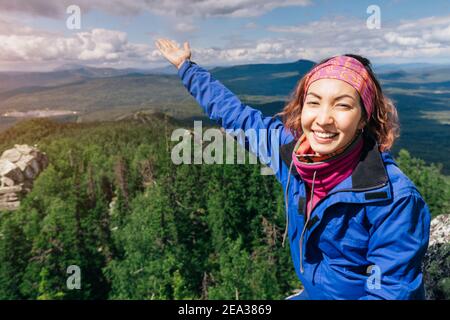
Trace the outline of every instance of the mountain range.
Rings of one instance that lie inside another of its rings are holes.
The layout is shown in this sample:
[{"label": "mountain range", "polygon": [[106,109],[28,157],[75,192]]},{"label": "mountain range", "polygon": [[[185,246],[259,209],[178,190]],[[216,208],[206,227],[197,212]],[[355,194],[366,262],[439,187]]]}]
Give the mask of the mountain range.
[{"label": "mountain range", "polygon": [[[11,126],[22,118],[18,117],[7,117],[7,112],[21,112],[25,117],[28,112],[39,110],[67,110],[67,115],[57,118],[62,121],[118,120],[138,112],[161,112],[192,125],[192,119],[206,119],[194,99],[187,93],[176,73],[176,69],[171,66],[150,70],[134,69],[97,68],[78,65],[64,65],[52,71],[46,72],[0,72],[0,131]],[[444,172],[450,170],[450,161],[447,156],[450,148],[450,65],[422,64],[376,65],[374,69],[386,94],[393,99],[399,111],[401,126],[401,136],[394,149],[407,148],[414,155],[428,161],[444,163]],[[205,67],[244,102],[258,108],[266,115],[273,115],[281,110],[298,81],[316,63],[308,60],[299,60],[290,63],[272,64],[252,64],[223,67]]]}]

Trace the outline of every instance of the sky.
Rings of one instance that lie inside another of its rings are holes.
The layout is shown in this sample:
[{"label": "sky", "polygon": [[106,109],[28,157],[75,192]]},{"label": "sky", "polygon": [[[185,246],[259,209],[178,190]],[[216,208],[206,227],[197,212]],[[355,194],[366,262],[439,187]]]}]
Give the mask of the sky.
[{"label": "sky", "polygon": [[[339,54],[352,53],[363,55],[376,64],[424,62],[450,64],[450,0],[421,1],[395,0],[375,1],[354,0],[156,0],[0,0],[0,71],[49,71],[64,65],[77,64],[99,67],[125,68],[129,67],[149,69],[168,65],[155,46],[154,41],[160,37],[174,40],[181,45],[188,40],[192,50],[192,59],[201,65],[208,66],[291,62],[301,59],[316,61]],[[79,12],[69,10],[74,4]]]}]

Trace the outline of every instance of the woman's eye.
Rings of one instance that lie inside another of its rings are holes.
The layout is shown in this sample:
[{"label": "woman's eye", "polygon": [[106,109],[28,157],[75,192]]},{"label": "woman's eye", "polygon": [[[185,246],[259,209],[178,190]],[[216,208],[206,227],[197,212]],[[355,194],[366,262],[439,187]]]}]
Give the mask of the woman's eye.
[{"label": "woman's eye", "polygon": [[307,104],[312,105],[318,105],[319,103],[318,102],[314,102],[310,101],[311,102],[307,102]]},{"label": "woman's eye", "polygon": [[339,104],[338,106],[347,108],[351,108],[351,106],[349,105],[343,104]]}]

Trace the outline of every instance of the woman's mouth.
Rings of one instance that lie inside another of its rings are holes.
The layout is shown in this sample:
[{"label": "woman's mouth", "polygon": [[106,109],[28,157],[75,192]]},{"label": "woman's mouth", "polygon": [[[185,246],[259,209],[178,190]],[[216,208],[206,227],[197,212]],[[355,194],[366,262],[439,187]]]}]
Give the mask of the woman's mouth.
[{"label": "woman's mouth", "polygon": [[329,143],[334,140],[334,138],[338,136],[338,133],[327,132],[317,131],[313,131],[313,135],[315,140],[319,143]]}]

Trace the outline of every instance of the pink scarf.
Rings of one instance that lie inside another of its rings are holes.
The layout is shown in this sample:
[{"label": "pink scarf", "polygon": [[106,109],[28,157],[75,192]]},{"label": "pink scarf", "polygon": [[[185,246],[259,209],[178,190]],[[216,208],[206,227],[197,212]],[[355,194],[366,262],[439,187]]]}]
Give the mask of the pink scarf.
[{"label": "pink scarf", "polygon": [[[302,155],[296,153],[297,149],[301,149],[301,144],[308,144],[307,139],[300,139],[301,143],[296,146],[292,155],[293,161],[297,171],[301,177],[305,182],[307,186],[307,193],[306,202],[307,208],[306,212],[308,219],[311,212],[317,203],[321,199],[327,195],[329,191],[333,189],[338,184],[351,175],[359,161],[363,146],[363,142],[362,133],[346,148],[340,153],[322,161],[318,162],[309,163],[301,161]],[[313,190],[313,195],[311,198],[311,190]]]}]

